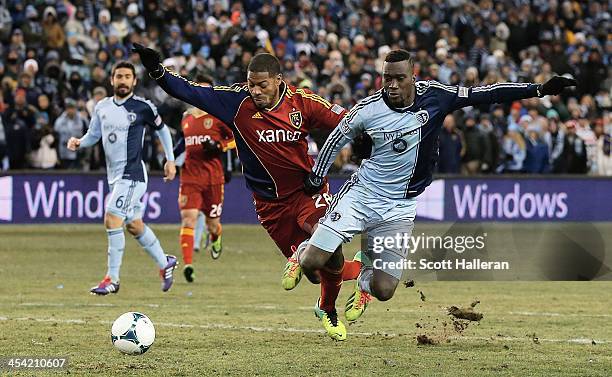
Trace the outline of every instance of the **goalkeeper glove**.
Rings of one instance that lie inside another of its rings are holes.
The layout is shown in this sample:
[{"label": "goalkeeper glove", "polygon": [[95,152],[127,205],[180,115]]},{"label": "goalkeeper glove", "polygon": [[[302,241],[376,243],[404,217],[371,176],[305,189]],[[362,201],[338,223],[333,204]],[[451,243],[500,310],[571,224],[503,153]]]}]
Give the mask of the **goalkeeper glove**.
[{"label": "goalkeeper glove", "polygon": [[324,181],[323,177],[318,176],[311,171],[304,179],[304,190],[307,195],[311,196],[321,191],[324,185]]},{"label": "goalkeeper glove", "polygon": [[538,97],[542,97],[546,95],[556,95],[561,94],[566,87],[576,86],[578,82],[574,79],[570,79],[565,77],[559,76],[554,76],[549,80],[545,83],[537,86]]},{"label": "goalkeeper glove", "polygon": [[161,62],[161,58],[160,54],[156,51],[150,48],[146,48],[142,45],[138,43],[135,43],[132,49],[132,51],[139,54],[142,63],[149,73],[155,76],[161,73],[162,69]]}]

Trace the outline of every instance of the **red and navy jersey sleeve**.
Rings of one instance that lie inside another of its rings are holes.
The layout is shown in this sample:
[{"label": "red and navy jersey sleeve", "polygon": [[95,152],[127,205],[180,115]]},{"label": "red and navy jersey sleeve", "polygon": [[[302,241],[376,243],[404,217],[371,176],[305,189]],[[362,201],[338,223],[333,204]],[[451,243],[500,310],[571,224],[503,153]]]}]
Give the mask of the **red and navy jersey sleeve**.
[{"label": "red and navy jersey sleeve", "polygon": [[303,101],[304,113],[310,117],[310,129],[314,129],[318,128],[331,131],[331,130],[335,129],[345,115],[346,111],[342,106],[330,103],[330,102],[316,94],[315,94],[308,90],[301,89],[297,89],[297,93],[301,94]]},{"label": "red and navy jersey sleeve", "polygon": [[433,88],[438,89],[438,96],[441,106],[449,113],[467,106],[472,106],[484,104],[504,103],[537,96],[537,85],[529,83],[501,83],[485,86],[473,87],[451,86],[442,84],[436,81],[429,81],[429,85]]},{"label": "red and navy jersey sleeve", "polygon": [[211,114],[223,122],[228,125],[232,125],[235,116],[242,102],[249,94],[246,85],[222,86],[205,86],[188,80],[164,67],[164,72],[162,76],[156,79],[161,88],[173,97],[179,99]]}]

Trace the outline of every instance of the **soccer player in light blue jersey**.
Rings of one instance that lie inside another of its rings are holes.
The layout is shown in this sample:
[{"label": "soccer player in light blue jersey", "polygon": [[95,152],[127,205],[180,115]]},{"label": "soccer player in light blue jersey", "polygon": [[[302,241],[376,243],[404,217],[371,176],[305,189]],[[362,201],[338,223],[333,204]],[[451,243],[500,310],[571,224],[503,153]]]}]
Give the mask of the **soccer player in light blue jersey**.
[{"label": "soccer player in light blue jersey", "polygon": [[107,176],[111,194],[106,206],[104,222],[108,239],[108,269],[105,277],[100,284],[90,289],[90,293],[97,295],[105,295],[119,292],[119,272],[125,245],[124,224],[129,232],[158,265],[162,282],[162,291],[168,291],[173,284],[173,271],[178,264],[175,256],[165,254],[155,234],[143,221],[141,198],[147,189],[147,173],[142,155],[145,127],[148,126],[154,129],[163,146],[167,161],[164,166],[164,182],[174,179],[176,172],[171,134],[168,128],[162,121],[155,107],[150,101],[132,94],[137,82],[134,65],[124,61],[116,64],[111,71],[111,81],[114,91],[114,96],[105,98],[97,103],[87,133],[80,139],[72,137],[66,145],[71,150],[93,146],[102,138],[106,159]]},{"label": "soccer player in light blue jersey", "polygon": [[[480,87],[448,86],[435,81],[416,81],[412,58],[406,50],[394,50],[387,55],[383,66],[381,90],[358,103],[344,118],[327,139],[311,172],[305,180],[305,189],[307,193],[319,190],[330,167],[343,146],[363,132],[371,137],[373,144],[371,157],[363,162],[359,169],[340,189],[332,201],[305,249],[294,256],[305,271],[313,271],[322,267],[343,242],[349,242],[355,234],[367,232],[368,249],[362,258],[363,266],[355,288],[345,307],[345,316],[348,321],[354,321],[362,315],[372,295],[382,301],[392,298],[403,272],[402,268],[408,249],[402,241],[411,235],[416,211],[416,199],[432,181],[432,172],[437,159],[437,140],[445,115],[463,107],[512,101],[525,98],[560,94],[566,86],[576,86],[575,80],[556,76],[544,84],[518,83],[502,83]],[[381,239],[390,241],[381,244]]]}]

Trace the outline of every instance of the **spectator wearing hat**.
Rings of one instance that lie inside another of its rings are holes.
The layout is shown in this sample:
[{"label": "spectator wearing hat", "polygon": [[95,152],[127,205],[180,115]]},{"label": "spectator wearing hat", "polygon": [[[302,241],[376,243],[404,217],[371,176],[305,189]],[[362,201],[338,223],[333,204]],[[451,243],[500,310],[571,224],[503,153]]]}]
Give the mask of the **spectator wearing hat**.
[{"label": "spectator wearing hat", "polygon": [[46,40],[46,44],[47,48],[54,49],[60,49],[64,47],[65,41],[66,39],[63,27],[61,25],[58,20],[57,16],[57,12],[54,7],[49,6],[44,9],[43,15],[43,19],[42,23],[43,35],[44,40]]},{"label": "spectator wearing hat", "polygon": [[543,138],[548,147],[550,172],[553,173],[563,173],[564,165],[560,158],[563,151],[565,140],[565,133],[561,128],[562,123],[560,122],[559,115],[554,109],[549,109],[546,114],[548,122],[548,131],[543,136]]},{"label": "spectator wearing hat", "polygon": [[461,171],[461,160],[465,153],[465,146],[462,134],[455,126],[455,118],[450,114],[445,117],[439,139],[439,148],[438,171],[439,173],[452,174],[459,174]]},{"label": "spectator wearing hat", "polygon": [[508,131],[503,140],[502,147],[502,153],[504,157],[502,164],[500,166],[500,170],[505,173],[519,173],[523,170],[523,166],[526,155],[526,145],[519,126],[513,123],[508,126]]},{"label": "spectator wearing hat", "polygon": [[68,141],[71,137],[81,137],[87,127],[86,121],[77,110],[77,104],[75,100],[71,98],[67,98],[65,101],[65,106],[66,110],[61,114],[55,122],[54,127],[55,132],[58,134],[59,155],[62,169],[75,169],[79,167],[77,152],[69,150],[66,146]]},{"label": "spectator wearing hat", "polygon": [[563,173],[576,174],[585,174],[587,171],[587,153],[585,143],[576,133],[577,123],[575,120],[570,120],[565,123],[565,135],[563,151],[560,157],[560,164]]}]

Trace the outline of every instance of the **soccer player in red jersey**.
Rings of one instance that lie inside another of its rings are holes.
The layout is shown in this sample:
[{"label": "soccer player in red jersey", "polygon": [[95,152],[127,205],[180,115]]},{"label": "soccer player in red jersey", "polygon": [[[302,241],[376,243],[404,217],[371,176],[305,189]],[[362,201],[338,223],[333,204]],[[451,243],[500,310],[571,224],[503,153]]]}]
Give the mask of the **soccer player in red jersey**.
[{"label": "soccer player in red jersey", "polygon": [[[298,263],[291,258],[297,248],[303,247],[327,208],[328,185],[324,185],[320,192],[310,196],[305,194],[303,181],[313,166],[313,159],[308,155],[306,137],[310,130],[317,128],[331,130],[336,127],[347,111],[340,106],[331,104],[326,100],[308,90],[298,89],[283,82],[279,60],[271,54],[258,54],[250,62],[247,74],[247,83],[228,86],[206,87],[182,78],[161,65],[159,55],[156,51],[136,44],[134,49],[139,55],[150,76],[170,95],[208,112],[229,126],[233,131],[247,186],[253,193],[256,210],[261,223],[282,252],[289,260],[285,270],[283,285],[285,289],[293,289],[301,276],[301,270]],[[343,280],[356,279],[361,265],[359,261],[344,261],[340,247],[319,271],[321,286],[321,297],[316,310],[329,336],[337,340],[344,340],[346,336],[345,326],[338,320],[335,303]],[[310,280],[316,280],[315,276],[308,276]]]},{"label": "soccer player in red jersey", "polygon": [[[221,234],[222,228],[220,218],[222,211],[225,177],[220,154],[235,147],[235,142],[231,130],[222,122],[213,116],[197,108],[190,108],[185,113],[181,123],[183,134],[183,138],[175,149],[175,153],[185,152],[185,158],[181,172],[179,194],[178,200],[181,217],[180,244],[185,266],[183,270],[187,282],[193,282],[194,278],[193,258],[194,242],[194,229],[197,222],[199,211],[204,213],[206,220],[206,225],[211,241],[211,256],[216,260],[222,251]],[[207,81],[202,77],[197,82]]]}]

